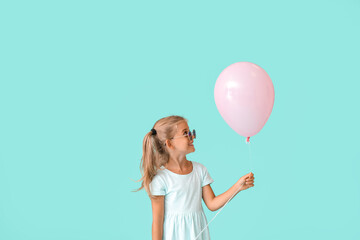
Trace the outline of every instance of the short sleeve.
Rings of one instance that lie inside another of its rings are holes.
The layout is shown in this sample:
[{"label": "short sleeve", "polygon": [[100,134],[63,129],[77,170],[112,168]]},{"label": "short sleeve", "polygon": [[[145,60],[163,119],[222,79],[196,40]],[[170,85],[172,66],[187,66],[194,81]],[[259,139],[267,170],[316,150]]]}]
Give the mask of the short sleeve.
[{"label": "short sleeve", "polygon": [[149,186],[151,194],[154,195],[165,195],[166,193],[166,188],[165,184],[163,180],[159,175],[155,175],[155,176],[152,180],[152,181]]},{"label": "short sleeve", "polygon": [[207,169],[204,165],[200,164],[199,164],[201,168],[202,176],[202,180],[201,187],[203,187],[214,182],[214,181],[207,170]]}]

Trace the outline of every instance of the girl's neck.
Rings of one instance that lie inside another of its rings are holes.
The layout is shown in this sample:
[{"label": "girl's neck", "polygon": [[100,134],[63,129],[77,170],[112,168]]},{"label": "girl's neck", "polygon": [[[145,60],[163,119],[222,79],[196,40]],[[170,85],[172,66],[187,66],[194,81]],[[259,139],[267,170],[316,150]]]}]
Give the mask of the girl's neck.
[{"label": "girl's neck", "polygon": [[185,157],[181,159],[175,159],[170,157],[169,161],[165,164],[165,168],[178,172],[186,172],[192,166],[190,161],[187,160],[186,157]]}]

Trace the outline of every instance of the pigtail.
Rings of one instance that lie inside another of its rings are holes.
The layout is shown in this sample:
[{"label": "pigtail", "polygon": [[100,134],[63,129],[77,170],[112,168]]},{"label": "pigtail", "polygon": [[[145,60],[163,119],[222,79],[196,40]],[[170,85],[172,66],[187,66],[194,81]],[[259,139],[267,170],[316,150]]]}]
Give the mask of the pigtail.
[{"label": "pigtail", "polygon": [[142,147],[143,152],[142,157],[140,163],[140,171],[142,176],[140,180],[137,181],[142,181],[141,185],[142,186],[135,191],[138,191],[144,188],[150,197],[151,197],[151,193],[149,187],[149,185],[156,174],[157,167],[156,166],[156,159],[154,145],[154,134],[153,136],[151,131],[145,135],[145,136],[143,140],[143,149]]}]

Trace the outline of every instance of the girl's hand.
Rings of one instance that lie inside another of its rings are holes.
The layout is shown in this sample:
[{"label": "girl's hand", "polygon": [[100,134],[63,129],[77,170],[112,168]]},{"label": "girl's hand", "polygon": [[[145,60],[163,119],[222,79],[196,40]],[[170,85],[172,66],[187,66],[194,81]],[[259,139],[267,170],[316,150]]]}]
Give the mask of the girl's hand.
[{"label": "girl's hand", "polygon": [[239,191],[245,190],[249,188],[254,186],[254,175],[251,171],[250,173],[243,176],[238,180],[238,182],[240,189]]}]

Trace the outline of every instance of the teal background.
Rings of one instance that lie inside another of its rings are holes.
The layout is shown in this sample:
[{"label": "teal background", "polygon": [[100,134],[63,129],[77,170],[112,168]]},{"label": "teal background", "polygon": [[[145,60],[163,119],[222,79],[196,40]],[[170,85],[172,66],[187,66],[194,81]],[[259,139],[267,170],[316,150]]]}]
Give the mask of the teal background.
[{"label": "teal background", "polygon": [[[174,114],[187,117],[190,128],[196,128],[195,152],[188,155],[188,159],[204,163],[215,182],[211,185],[216,195],[223,193],[242,176],[252,171],[256,178],[255,187],[240,193],[230,202],[209,226],[212,239],[293,239],[360,239],[360,191],[359,108],[360,2],[355,0],[321,1],[258,1],[0,1],[0,112],[0,240],[40,240],[151,239],[152,214],[150,201],[144,191],[130,192],[141,185],[133,181],[141,177],[139,168],[143,138],[159,118]],[[223,120],[216,107],[213,95],[216,78],[228,65],[242,61],[253,62],[262,67],[272,79],[276,91],[273,111],[263,129],[251,139],[251,145],[245,144],[245,138],[235,133]],[[203,206],[209,222],[216,214]]]}]

